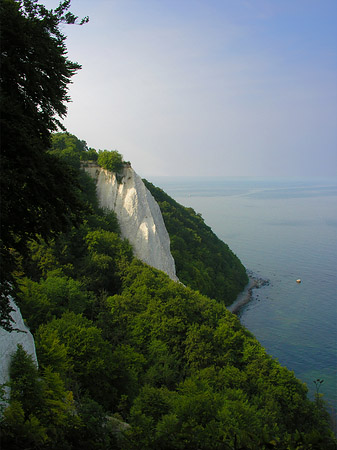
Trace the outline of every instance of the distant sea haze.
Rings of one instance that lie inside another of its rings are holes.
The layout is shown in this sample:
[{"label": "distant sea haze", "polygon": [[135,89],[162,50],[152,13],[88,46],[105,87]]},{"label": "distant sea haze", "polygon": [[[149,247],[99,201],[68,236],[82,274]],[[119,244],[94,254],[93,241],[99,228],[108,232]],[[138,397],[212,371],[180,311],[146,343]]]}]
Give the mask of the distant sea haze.
[{"label": "distant sea haze", "polygon": [[337,410],[337,228],[337,179],[274,179],[252,178],[204,178],[156,177],[149,180],[160,187],[182,205],[192,207],[197,213],[201,213],[206,223],[232,250],[241,260],[247,269],[262,278],[269,280],[269,284],[253,291],[252,301],[241,311],[241,321],[256,337],[271,355],[283,365],[294,371],[296,376],[308,385],[310,397],[314,398],[315,388],[314,380],[324,379],[319,391],[330,406]]}]

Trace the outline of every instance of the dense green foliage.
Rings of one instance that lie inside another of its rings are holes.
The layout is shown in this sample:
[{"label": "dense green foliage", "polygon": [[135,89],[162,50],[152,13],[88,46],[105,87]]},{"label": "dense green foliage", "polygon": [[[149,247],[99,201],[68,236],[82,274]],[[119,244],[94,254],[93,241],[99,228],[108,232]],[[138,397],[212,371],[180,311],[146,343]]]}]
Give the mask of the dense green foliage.
[{"label": "dense green foliage", "polygon": [[97,162],[100,166],[110,171],[115,172],[119,172],[123,167],[124,166],[123,159],[122,155],[117,151],[109,151],[105,150],[99,152]]},{"label": "dense green foliage", "polygon": [[52,135],[51,144],[52,144],[50,154],[57,155],[73,167],[78,168],[80,167],[81,162],[95,162],[100,166],[110,171],[118,173],[123,169],[125,163],[123,160],[123,156],[116,150],[111,151],[105,150],[96,150],[92,148],[88,148],[86,142],[69,133],[60,132]]},{"label": "dense green foliage", "polygon": [[51,147],[50,154],[58,156],[72,166],[77,168],[80,167],[80,162],[89,160],[96,161],[98,157],[96,150],[91,148],[88,148],[86,142],[69,133],[60,132],[52,134],[51,143]]},{"label": "dense green foliage", "polygon": [[[1,442],[6,449],[159,449],[318,449],[334,449],[335,444],[323,407],[307,400],[307,389],[293,374],[270,357],[256,340],[222,304],[170,279],[167,275],[146,265],[134,258],[129,243],[119,237],[119,228],[114,214],[101,211],[93,196],[94,182],[78,168],[83,204],[90,204],[83,213],[84,218],[79,226],[57,236],[48,243],[40,236],[29,243],[29,256],[21,259],[19,283],[20,289],[17,301],[35,337],[39,366],[38,370],[20,347],[13,360],[11,371],[11,399],[1,418]],[[59,149],[60,157],[65,149]]]},{"label": "dense green foliage", "polygon": [[77,18],[68,11],[70,1],[64,1],[53,13],[32,0],[2,0],[0,4],[1,75],[0,128],[1,138],[0,173],[1,203],[1,242],[0,325],[10,327],[7,296],[14,284],[11,274],[15,267],[16,252],[23,252],[27,241],[38,233],[46,238],[57,232],[65,230],[71,224],[78,220],[82,207],[79,203],[76,174],[59,159],[47,153],[50,143],[50,135],[60,124],[57,117],[64,117],[66,110],[66,103],[69,99],[67,92],[67,85],[80,66],[67,58],[65,39],[59,28],[60,23],[75,23]]},{"label": "dense green foliage", "polygon": [[240,261],[224,242],[220,240],[204,222],[203,218],[192,209],[180,205],[162,190],[145,180],[145,184],[159,204],[171,242],[171,252],[175,261],[177,274],[181,282],[212,298],[214,298],[227,305],[232,303],[248,281],[246,271]]}]

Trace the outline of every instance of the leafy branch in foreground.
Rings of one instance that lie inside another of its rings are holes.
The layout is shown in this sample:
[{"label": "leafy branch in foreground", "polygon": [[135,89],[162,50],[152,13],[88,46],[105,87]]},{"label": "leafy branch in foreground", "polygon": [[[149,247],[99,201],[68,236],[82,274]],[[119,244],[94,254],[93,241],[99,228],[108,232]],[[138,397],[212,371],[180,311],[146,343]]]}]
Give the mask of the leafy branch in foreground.
[{"label": "leafy branch in foreground", "polygon": [[[33,0],[16,1],[12,0],[3,0],[0,5],[1,25],[0,29],[1,49],[1,100],[0,104],[1,156],[0,162],[1,216],[1,243],[0,324],[10,330],[11,324],[7,297],[16,285],[13,271],[16,265],[16,255],[25,253],[27,242],[38,233],[45,238],[64,230],[77,221],[81,208],[76,174],[65,164],[47,152],[50,146],[51,132],[62,126],[60,120],[67,113],[66,103],[70,101],[68,94],[68,84],[76,72],[81,68],[79,64],[68,59],[65,43],[65,36],[60,30],[60,23],[77,23],[78,18],[69,11],[70,1],[62,1],[55,11],[47,9]],[[85,18],[78,23],[86,23],[89,18]]]}]

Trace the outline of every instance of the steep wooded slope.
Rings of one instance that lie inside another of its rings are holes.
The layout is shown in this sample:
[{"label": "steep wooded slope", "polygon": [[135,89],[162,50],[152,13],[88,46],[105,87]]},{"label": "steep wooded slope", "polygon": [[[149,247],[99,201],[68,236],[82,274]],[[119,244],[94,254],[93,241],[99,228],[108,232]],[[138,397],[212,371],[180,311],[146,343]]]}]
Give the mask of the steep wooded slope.
[{"label": "steep wooded slope", "polygon": [[171,251],[175,261],[177,274],[181,282],[202,293],[227,305],[232,303],[248,281],[246,272],[238,257],[234,254],[224,242],[219,239],[205,223],[202,217],[191,208],[183,207],[161,189],[144,180],[146,185],[158,203],[162,212],[166,227],[170,236],[171,244]]}]

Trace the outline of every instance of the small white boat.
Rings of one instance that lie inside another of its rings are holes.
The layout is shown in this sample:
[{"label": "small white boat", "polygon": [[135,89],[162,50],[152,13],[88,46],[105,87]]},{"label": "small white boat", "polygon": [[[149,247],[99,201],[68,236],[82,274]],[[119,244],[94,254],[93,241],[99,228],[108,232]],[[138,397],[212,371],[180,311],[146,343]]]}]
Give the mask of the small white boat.
[{"label": "small white boat", "polygon": [[299,285],[301,283],[301,279],[297,279],[296,281]]}]

